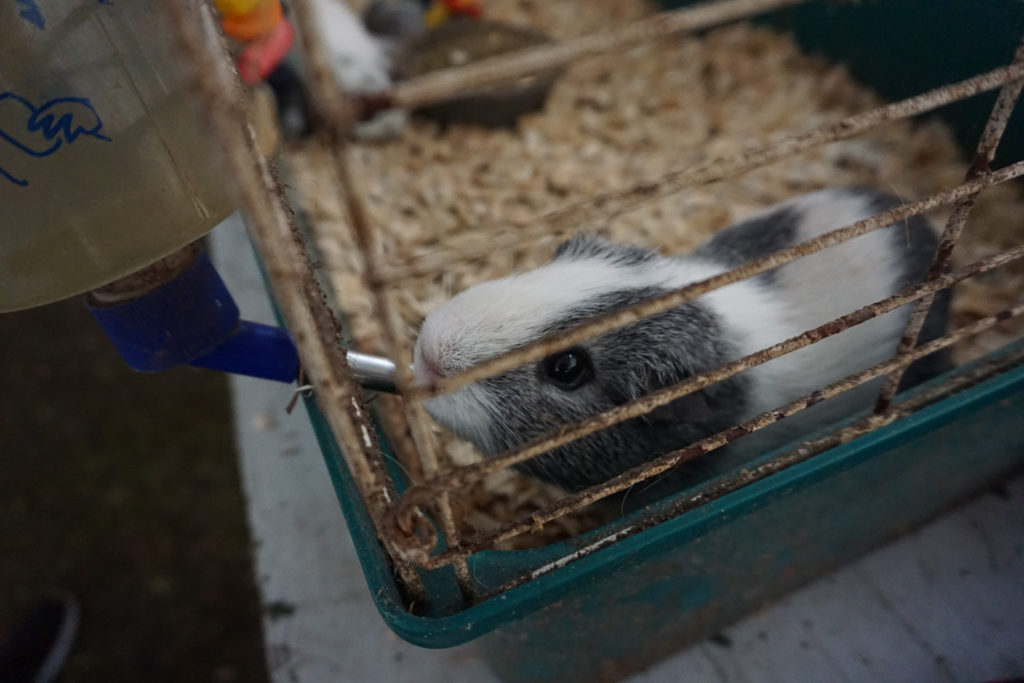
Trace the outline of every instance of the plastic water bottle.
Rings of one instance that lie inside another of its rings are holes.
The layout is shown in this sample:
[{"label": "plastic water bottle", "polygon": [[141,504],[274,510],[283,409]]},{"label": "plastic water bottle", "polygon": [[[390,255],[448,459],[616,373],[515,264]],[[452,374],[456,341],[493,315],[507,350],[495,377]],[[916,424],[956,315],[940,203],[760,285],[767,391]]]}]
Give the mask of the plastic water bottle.
[{"label": "plastic water bottle", "polygon": [[8,0],[0,3],[0,307],[0,312],[40,305],[90,290],[146,266],[203,235],[232,211],[215,147],[202,124],[187,71],[156,0]]}]

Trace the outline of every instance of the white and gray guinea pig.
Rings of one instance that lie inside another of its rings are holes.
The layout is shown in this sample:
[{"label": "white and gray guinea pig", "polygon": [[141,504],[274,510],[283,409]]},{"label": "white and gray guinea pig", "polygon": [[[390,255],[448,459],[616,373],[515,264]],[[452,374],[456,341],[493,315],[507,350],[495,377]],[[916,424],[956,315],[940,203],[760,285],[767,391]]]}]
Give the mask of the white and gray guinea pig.
[{"label": "white and gray guinea pig", "polygon": [[[936,245],[935,233],[923,218],[914,217],[699,297],[683,305],[542,360],[429,400],[425,407],[435,419],[488,454],[496,454],[551,431],[568,422],[588,417],[791,337],[900,290],[925,275]],[[720,232],[689,255],[669,258],[644,248],[620,245],[592,236],[575,236],[560,246],[547,266],[470,287],[427,316],[414,351],[416,381],[426,384],[582,322],[722,272],[750,260],[863,219],[896,205],[893,199],[868,189],[830,189],[794,198]],[[893,356],[912,308],[906,306],[810,346],[768,362],[641,416],[561,447],[521,465],[522,470],[571,490],[596,484],[637,465],[788,402]],[[682,467],[683,482],[731,466],[842,417],[871,407],[880,385],[877,380],[823,402],[704,457],[706,465]],[[922,334],[922,342],[942,335],[948,317],[949,297],[944,291],[937,299]],[[946,359],[937,354],[911,367],[906,384],[915,383],[946,368]]]},{"label": "white and gray guinea pig", "polygon": [[[386,3],[371,2],[363,19],[353,11],[344,0],[313,0],[310,4],[313,11],[319,38],[326,52],[333,75],[343,90],[350,95],[376,94],[391,89],[393,60],[397,42],[403,35],[413,35],[425,29],[422,18],[423,8],[414,0],[395,0]],[[388,109],[378,113],[369,120],[358,123],[353,130],[354,138],[364,141],[384,141],[399,136],[408,121],[408,112],[400,109]]]}]

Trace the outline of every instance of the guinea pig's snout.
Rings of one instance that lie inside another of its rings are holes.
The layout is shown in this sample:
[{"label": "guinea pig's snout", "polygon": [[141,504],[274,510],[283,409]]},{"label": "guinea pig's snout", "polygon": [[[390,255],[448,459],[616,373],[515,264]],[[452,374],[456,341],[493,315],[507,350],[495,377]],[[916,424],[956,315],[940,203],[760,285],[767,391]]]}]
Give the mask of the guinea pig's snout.
[{"label": "guinea pig's snout", "polygon": [[428,345],[424,343],[422,336],[417,342],[414,348],[413,370],[416,384],[420,386],[429,386],[444,376],[437,354],[432,352]]},{"label": "guinea pig's snout", "polygon": [[466,337],[462,329],[452,324],[453,318],[444,306],[427,316],[421,327],[419,336],[414,347],[413,361],[414,378],[419,386],[428,386],[443,378],[451,377],[467,367]]},{"label": "guinea pig's snout", "polygon": [[414,358],[414,376],[417,384],[421,386],[428,386],[432,384],[442,377],[441,373],[434,362],[426,358],[422,355],[419,355]]}]

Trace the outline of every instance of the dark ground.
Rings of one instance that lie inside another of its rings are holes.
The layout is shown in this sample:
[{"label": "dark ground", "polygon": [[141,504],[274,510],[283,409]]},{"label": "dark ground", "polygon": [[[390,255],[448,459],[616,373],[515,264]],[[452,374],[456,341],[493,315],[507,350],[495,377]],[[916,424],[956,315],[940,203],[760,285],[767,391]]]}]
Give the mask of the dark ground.
[{"label": "dark ground", "polygon": [[233,441],[227,381],[222,374],[185,368],[157,375],[131,372],[77,299],[0,317],[0,638],[39,595],[53,588],[70,588],[83,607],[80,634],[60,682],[170,681],[266,681],[257,601],[251,568],[251,551]]}]

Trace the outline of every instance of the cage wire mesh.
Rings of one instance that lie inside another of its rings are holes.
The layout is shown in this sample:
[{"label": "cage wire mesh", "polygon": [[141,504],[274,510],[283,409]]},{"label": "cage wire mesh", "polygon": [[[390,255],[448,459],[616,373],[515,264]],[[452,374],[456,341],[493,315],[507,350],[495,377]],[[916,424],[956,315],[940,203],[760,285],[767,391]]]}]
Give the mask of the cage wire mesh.
[{"label": "cage wire mesh", "polygon": [[[514,2],[488,4],[498,19],[533,19],[560,39],[550,44],[400,82],[389,92],[361,102],[345,98],[334,81],[307,0],[292,4],[321,127],[317,141],[287,151],[287,175],[310,233],[303,238],[275,173],[259,153],[244,119],[242,100],[209,9],[201,18],[180,7],[171,10],[215,130],[229,149],[228,162],[283,318],[294,335],[318,406],[332,428],[376,531],[413,601],[428,600],[419,572],[452,566],[467,601],[483,600],[880,427],[1021,362],[1021,352],[1005,354],[906,397],[894,393],[908,364],[940,349],[954,348],[961,363],[1007,342],[1006,322],[1020,315],[1023,197],[1010,181],[1024,175],[1024,160],[991,169],[996,150],[1024,83],[1024,42],[1008,65],[885,105],[836,67],[803,55],[786,38],[739,21],[801,0],[723,0],[652,15],[644,2],[593,2],[585,18],[560,19],[558,3],[534,4],[531,18]],[[545,357],[674,307],[716,289],[928,211],[945,221],[928,277],[897,293],[784,341],[490,458],[481,459],[430,423],[422,401]],[[873,181],[915,197],[877,215],[549,337],[423,387],[413,385],[411,347],[419,318],[443,297],[476,281],[539,264],[556,242],[584,226],[618,238],[656,244],[666,236],[646,231],[651,222],[702,223],[704,233],[681,236],[666,251],[680,251],[753,210],[806,188],[863,179],[851,171],[814,175],[824,168],[868,167]],[[530,481],[509,495],[510,468],[561,445],[641,415],[702,388],[908,304],[915,308],[894,357],[598,484],[569,494]],[[482,594],[475,585],[466,558],[482,550],[512,546],[541,529],[557,527],[563,536],[609,520],[607,511],[565,522],[600,502],[842,392],[879,377],[886,378],[873,414],[787,452],[687,491],[667,508],[626,525],[609,525],[607,535]],[[460,131],[462,150],[428,124],[412,128],[398,144],[359,149],[347,140],[352,121],[373,106],[423,106],[478,87],[577,62],[547,109],[513,132]],[[399,398],[380,396],[377,412],[405,479],[398,486],[337,339],[347,337],[397,360]],[[933,121],[911,127],[905,120],[993,89],[999,93],[970,163],[962,164],[947,131]],[[917,335],[937,291],[957,284],[956,328],[941,338],[918,346]],[[576,115],[560,165],[541,174],[542,201],[522,189],[537,176],[524,159],[550,160],[537,149],[567,131],[551,127],[571,111]],[[640,143],[622,129],[660,118],[658,97],[688,84],[666,74],[692,73],[704,86],[688,88],[689,108],[668,105],[663,128],[649,124]],[[674,130],[684,138],[667,154],[631,167],[632,151],[605,163],[603,149],[666,145]],[[484,525],[468,523],[467,500],[481,495],[506,501],[505,512]],[[458,195],[451,158],[465,154],[480,186],[475,198]],[[729,118],[730,111],[766,110],[763,131]],[[691,139],[679,119],[713,110],[719,115],[700,122],[701,135]],[[984,240],[964,227],[977,203],[988,226]],[[737,78],[766,83],[744,102]],[[331,312],[317,283],[317,273],[342,309]],[[772,78],[803,70],[804,78],[781,86]],[[679,36],[727,24],[733,25],[687,41]],[[655,81],[649,102],[635,91]],[[792,110],[811,109],[795,127]],[[898,157],[910,152],[919,168]],[[654,39],[673,36],[671,48]],[[765,169],[788,168],[772,178]]]}]

